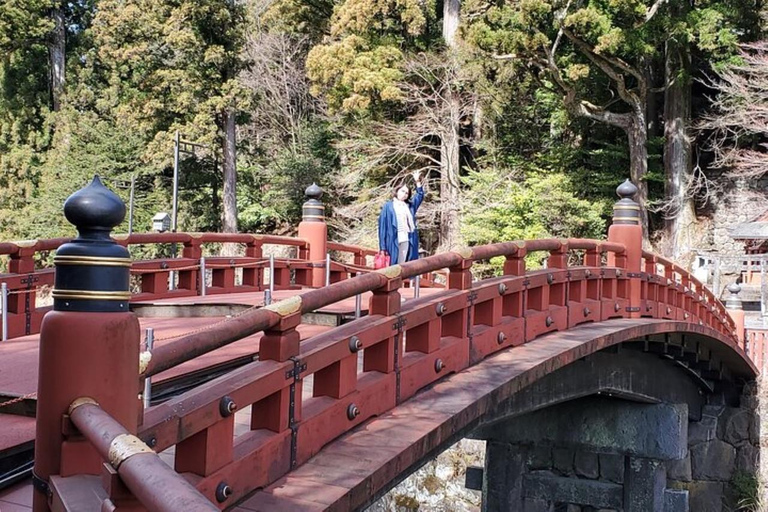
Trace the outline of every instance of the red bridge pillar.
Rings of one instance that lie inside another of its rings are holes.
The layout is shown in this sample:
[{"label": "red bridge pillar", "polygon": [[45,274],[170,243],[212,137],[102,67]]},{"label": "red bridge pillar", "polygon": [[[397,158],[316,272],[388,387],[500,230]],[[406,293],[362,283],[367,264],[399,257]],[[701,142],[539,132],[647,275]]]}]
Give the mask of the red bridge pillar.
[{"label": "red bridge pillar", "polygon": [[624,268],[629,279],[627,297],[629,301],[628,311],[631,318],[640,318],[642,282],[639,276],[641,271],[643,235],[640,220],[640,205],[632,199],[639,189],[628,179],[617,188],[617,194],[621,198],[614,206],[613,222],[608,231],[608,241],[623,244],[626,250],[622,258],[617,258],[613,253],[609,253],[609,265]]},{"label": "red bridge pillar", "polygon": [[[325,208],[320,199],[324,191],[314,183],[306,189],[305,194],[309,199],[304,203],[302,220],[298,228],[298,237],[306,240],[309,244],[309,260],[315,263],[324,262],[327,254],[327,225],[325,221]],[[317,267],[312,269],[310,283],[312,287],[318,288],[325,285],[325,269]]]},{"label": "red bridge pillar", "polygon": [[131,433],[136,433],[139,413],[138,385],[140,328],[137,318],[128,308],[130,260],[128,251],[110,239],[110,231],[122,221],[125,215],[125,204],[95,177],[92,183],[69,197],[63,206],[67,219],[77,227],[79,237],[58,249],[54,260],[56,267],[53,310],[46,315],[42,323],[39,356],[38,400],[33,480],[35,488],[33,506],[35,512],[50,511],[50,491],[48,486],[51,475],[101,474],[102,460],[91,444],[83,439],[67,420],[68,408],[77,398],[90,397]]}]

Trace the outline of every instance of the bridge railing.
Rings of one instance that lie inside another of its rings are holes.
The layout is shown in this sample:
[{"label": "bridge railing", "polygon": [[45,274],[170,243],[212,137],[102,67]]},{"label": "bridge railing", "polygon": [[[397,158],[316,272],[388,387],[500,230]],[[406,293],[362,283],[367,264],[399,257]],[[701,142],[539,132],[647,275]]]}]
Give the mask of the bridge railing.
[{"label": "bridge railing", "polygon": [[[581,323],[628,317],[637,308],[642,316],[700,323],[732,337],[732,321],[715,297],[698,293],[697,283],[683,270],[666,260],[645,253],[646,267],[657,266],[636,276],[628,272],[623,244],[583,240],[536,240],[489,245],[425,258],[314,291],[254,313],[245,323],[265,329],[260,361],[147,411],[139,436],[160,451],[175,445],[177,471],[194,473],[201,478],[196,488],[213,499],[215,490],[223,481],[233,489],[233,500],[271,482],[317,452],[322,446],[366,419],[386,411],[447,374],[457,372],[500,350],[530,341],[545,333],[571,328]],[[370,316],[299,343],[295,330],[300,315],[364,291],[371,291]],[[401,304],[399,290],[405,278],[448,267],[448,290]],[[504,276],[473,282],[470,273],[472,262],[504,255]],[[233,440],[233,418],[219,415],[224,400],[234,408],[250,407],[251,430]],[[525,272],[525,255],[535,251],[548,251],[546,269]],[[647,284],[637,305],[630,303],[630,280],[638,279]],[[567,266],[568,252],[577,250],[585,252],[579,265]],[[600,264],[606,252],[614,266]],[[234,339],[249,331],[227,333]],[[221,455],[215,461],[201,453]],[[157,353],[160,369],[165,356]],[[254,473],[243,469],[264,468]],[[179,351],[186,342],[179,340]]]},{"label": "bridge railing", "polygon": [[[603,253],[622,266],[625,249],[621,244],[582,240],[535,240],[490,245],[440,254],[360,276],[256,310],[217,327],[164,346],[154,352],[146,374],[153,374],[204,350],[212,350],[261,329],[260,360],[147,411],[138,436],[159,451],[175,446],[175,470],[198,475],[197,489],[214,501],[217,488],[224,484],[233,490],[229,503],[273,481],[317,452],[323,445],[368,418],[384,412],[447,374],[459,371],[500,350],[528,342],[545,333],[567,329],[579,324],[629,316],[629,278],[622,267],[601,265]],[[372,292],[368,316],[300,343],[296,331],[301,315],[364,292]],[[445,291],[402,303],[399,291],[405,278],[448,268],[448,287]],[[497,256],[505,257],[504,276],[472,282],[471,263]],[[234,439],[234,414],[228,411],[250,407],[250,431]],[[525,255],[538,251],[548,252],[547,268],[526,272]],[[574,249],[583,252],[581,264],[568,267],[568,253]]]},{"label": "bridge railing", "polygon": [[[713,322],[710,317],[714,317],[722,328],[724,334],[738,338],[743,349],[743,324],[740,331],[723,303],[713,294],[711,290],[689,272],[670,260],[643,250],[643,258],[646,277],[643,281],[644,308],[656,317],[687,321],[694,313],[702,324],[706,323],[710,326]],[[661,303],[666,304],[661,311],[655,311]]]},{"label": "bridge railing", "polygon": [[[667,260],[641,251],[642,233],[638,218],[618,211],[607,241],[550,239],[500,243],[452,251],[353,277],[243,314],[161,346],[143,357],[144,366],[137,371],[129,356],[99,359],[136,385],[122,390],[124,396],[135,395],[140,379],[258,331],[263,331],[258,360],[140,413],[137,400],[118,400],[95,385],[79,384],[77,397],[89,388],[109,416],[140,423],[127,431],[141,439],[132,443],[131,453],[161,452],[174,446],[173,469],[219,509],[230,506],[256,489],[270,485],[316,454],[323,446],[372,417],[384,413],[449,374],[461,371],[498,352],[530,342],[548,333],[567,330],[584,323],[626,318],[657,318],[703,325],[725,335],[737,346],[734,324],[723,306],[684,271]],[[300,342],[297,330],[301,315],[362,293],[370,293],[369,315]],[[65,428],[61,436],[67,450],[46,449],[35,462],[35,473],[45,479],[56,474],[55,467],[97,471],[72,442],[77,438],[77,428]],[[447,288],[402,303],[400,292],[407,278],[447,268]],[[62,429],[61,414],[42,401],[46,393],[41,392],[37,432],[59,433]],[[471,270],[474,262],[503,256],[503,275],[474,281]],[[525,256],[538,251],[546,253],[546,268],[527,270]],[[170,480],[162,491],[181,500],[189,489]],[[107,485],[104,491],[112,503],[125,498],[125,489]],[[248,427],[236,436],[236,412],[247,409]],[[53,385],[68,382],[63,375],[48,378],[48,394],[66,395]],[[117,314],[104,313],[100,332],[113,332]],[[58,324],[82,322],[83,317],[56,310]],[[138,350],[138,339],[131,343],[126,328],[114,334],[126,336],[117,346]],[[130,491],[145,505],[148,481]],[[53,494],[64,492],[71,480],[55,477]],[[87,438],[98,444],[111,435],[95,432]],[[458,411],[436,410],[432,414],[450,416]],[[624,201],[622,208],[636,211],[636,204]],[[160,503],[154,510],[176,510]],[[104,350],[100,338],[93,350]],[[65,368],[69,375],[83,369]],[[135,321],[120,313],[124,322]]]},{"label": "bridge railing", "polygon": [[[131,268],[134,290],[131,301],[155,300],[165,298],[201,295],[201,261],[205,245],[213,244],[234,243],[244,245],[244,256],[224,257],[206,257],[206,294],[212,294],[263,291],[270,285],[277,290],[294,289],[311,285],[311,271],[316,268],[325,269],[326,260],[310,261],[309,256],[310,242],[301,238],[271,235],[211,233],[138,233],[129,235],[116,235],[112,238],[124,247],[166,244],[180,244],[182,248],[180,257],[132,261]],[[0,283],[5,283],[7,290],[7,318],[0,318],[7,327],[7,337],[11,338],[38,333],[44,314],[51,310],[50,306],[37,307],[36,303],[41,289],[54,286],[55,267],[36,268],[36,263],[46,254],[71,241],[70,237],[55,239],[0,243],[0,256],[8,256],[8,272],[0,275]],[[327,249],[351,256],[352,264],[332,261],[329,274],[330,282],[337,282],[364,271],[371,271],[367,259],[376,254],[373,250],[346,244],[338,244],[330,242]],[[269,275],[270,261],[264,256],[266,246],[293,248],[294,257],[280,257],[273,260],[274,275]]]}]

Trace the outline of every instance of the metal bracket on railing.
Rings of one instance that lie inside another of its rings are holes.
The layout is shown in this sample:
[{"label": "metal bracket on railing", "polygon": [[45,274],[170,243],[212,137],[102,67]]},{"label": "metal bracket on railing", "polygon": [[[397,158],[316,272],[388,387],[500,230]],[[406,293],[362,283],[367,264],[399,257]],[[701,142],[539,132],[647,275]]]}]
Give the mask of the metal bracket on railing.
[{"label": "metal bracket on railing", "polygon": [[296,383],[300,380],[300,374],[307,369],[307,364],[302,362],[299,358],[294,356],[289,359],[293,362],[293,369],[286,371],[286,379],[292,379],[289,389],[289,427],[291,431],[291,444],[290,463],[292,469],[297,465],[297,439],[298,429],[295,419]]},{"label": "metal bracket on railing", "polygon": [[27,335],[31,334],[31,321],[32,313],[30,305],[31,298],[31,294],[29,291],[33,288],[34,284],[39,281],[39,277],[30,274],[19,282],[27,285],[26,290],[29,292],[25,293],[25,315],[26,319],[25,326],[25,334]]},{"label": "metal bracket on railing", "polygon": [[407,319],[398,313],[395,315],[397,319],[395,323],[392,324],[392,329],[396,331],[395,337],[394,358],[394,369],[396,377],[396,403],[400,403],[401,378],[400,369],[400,347],[403,340],[403,329],[407,323]]},{"label": "metal bracket on railing", "polygon": [[467,295],[467,304],[468,302],[467,311],[467,336],[471,345],[472,341],[473,343],[472,324],[473,324],[472,319],[473,306],[477,298],[478,294],[477,290],[471,290]]},{"label": "metal bracket on railing", "polygon": [[290,379],[292,378],[296,381],[300,380],[300,374],[307,370],[307,362],[302,363],[300,359],[294,356],[289,359],[294,362],[294,367],[291,369],[286,371],[285,376],[286,379]]},{"label": "metal bracket on railing", "polygon": [[41,492],[50,498],[52,496],[52,492],[50,488],[49,483],[45,480],[41,478],[32,470],[32,484],[35,489]]}]

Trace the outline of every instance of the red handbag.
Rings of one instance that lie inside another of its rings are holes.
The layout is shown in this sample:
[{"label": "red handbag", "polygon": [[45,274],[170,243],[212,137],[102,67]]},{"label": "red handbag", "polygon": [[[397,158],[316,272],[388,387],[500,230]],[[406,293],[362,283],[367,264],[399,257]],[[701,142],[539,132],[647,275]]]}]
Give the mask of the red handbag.
[{"label": "red handbag", "polygon": [[390,258],[389,254],[385,251],[379,251],[374,258],[374,269],[379,269],[384,268],[390,266]]}]

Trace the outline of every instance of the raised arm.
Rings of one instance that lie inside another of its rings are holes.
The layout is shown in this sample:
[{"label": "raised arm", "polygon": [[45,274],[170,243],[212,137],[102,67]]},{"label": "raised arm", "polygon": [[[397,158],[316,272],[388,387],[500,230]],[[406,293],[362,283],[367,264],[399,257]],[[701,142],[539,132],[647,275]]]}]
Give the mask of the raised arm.
[{"label": "raised arm", "polygon": [[421,174],[419,171],[415,171],[412,176],[416,184],[416,193],[411,202],[411,206],[414,216],[420,205],[423,201],[424,197],[424,192],[421,179]]}]

